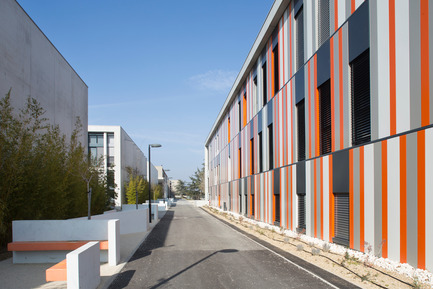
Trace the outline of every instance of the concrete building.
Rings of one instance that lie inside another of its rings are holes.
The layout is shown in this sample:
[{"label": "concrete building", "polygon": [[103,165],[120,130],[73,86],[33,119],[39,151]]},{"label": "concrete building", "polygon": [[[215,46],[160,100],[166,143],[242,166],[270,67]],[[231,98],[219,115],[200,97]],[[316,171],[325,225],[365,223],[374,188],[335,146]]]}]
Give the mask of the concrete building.
[{"label": "concrete building", "polygon": [[169,193],[169,179],[166,172],[163,168],[163,166],[155,166],[158,172],[158,184],[160,184],[162,186],[163,190],[163,198],[167,198]]},{"label": "concrete building", "polygon": [[433,241],[433,117],[432,74],[433,53],[433,6],[431,1],[334,0],[276,0],[273,5],[211,130],[205,144],[206,196],[211,205],[327,241],[344,245],[363,252],[370,244],[377,255],[433,272]]},{"label": "concrete building", "polygon": [[1,0],[0,6],[0,95],[4,96],[11,88],[11,102],[13,107],[22,108],[29,96],[36,99],[46,111],[45,117],[49,119],[51,124],[59,125],[62,133],[69,137],[75,127],[76,118],[79,117],[83,126],[83,130],[80,140],[85,147],[87,143],[88,101],[88,87],[80,77],[44,34],[15,0]]},{"label": "concrete building", "polygon": [[[124,185],[128,180],[129,176],[127,172],[127,167],[137,170],[138,174],[143,175],[145,179],[148,179],[148,163],[147,159],[141,150],[123,129],[121,126],[112,126],[90,125],[88,128],[88,135],[89,155],[98,158],[103,157],[104,163],[104,169],[106,172],[109,167],[113,166],[114,174],[114,180],[116,187],[117,198],[115,202],[116,207],[121,207],[122,204],[126,203]],[[151,164],[152,172],[151,170],[152,185],[156,185],[158,182],[158,172],[155,167]]]}]

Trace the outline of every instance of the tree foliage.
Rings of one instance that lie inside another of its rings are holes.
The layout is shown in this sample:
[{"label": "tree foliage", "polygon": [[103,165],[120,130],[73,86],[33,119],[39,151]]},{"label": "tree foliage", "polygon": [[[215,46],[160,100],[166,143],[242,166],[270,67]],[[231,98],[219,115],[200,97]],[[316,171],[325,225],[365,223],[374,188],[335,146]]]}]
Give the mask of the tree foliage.
[{"label": "tree foliage", "polygon": [[202,164],[202,167],[197,169],[191,177],[190,175],[190,181],[191,182],[187,183],[182,180],[179,180],[178,184],[176,186],[176,192],[182,195],[186,195],[193,199],[200,199],[204,197],[205,186],[204,171],[204,164]]},{"label": "tree foliage", "polygon": [[91,165],[84,148],[78,140],[82,129],[79,119],[69,140],[61,133],[58,126],[48,124],[48,120],[44,116],[45,111],[35,99],[28,98],[25,106],[17,111],[11,106],[11,91],[9,91],[4,98],[0,99],[0,246],[11,240],[11,220],[38,219],[64,219],[83,216],[87,216],[87,181],[92,190],[91,214],[102,213],[110,204],[114,195],[108,195],[107,179],[102,168]]},{"label": "tree foliage", "polygon": [[127,204],[136,204],[136,192],[138,197],[138,203],[140,204],[145,202],[148,197],[148,182],[144,178],[144,176],[139,174],[138,170],[130,167],[126,168],[129,177],[127,183],[125,183],[125,187]]}]

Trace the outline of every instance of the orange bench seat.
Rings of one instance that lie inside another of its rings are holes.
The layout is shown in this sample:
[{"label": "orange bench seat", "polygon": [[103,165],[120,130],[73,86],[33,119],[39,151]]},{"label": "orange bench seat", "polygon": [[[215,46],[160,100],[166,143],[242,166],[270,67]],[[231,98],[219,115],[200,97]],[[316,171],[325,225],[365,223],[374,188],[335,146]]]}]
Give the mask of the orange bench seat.
[{"label": "orange bench seat", "polygon": [[67,260],[65,259],[51,267],[46,270],[46,280],[47,282],[56,281],[67,281]]},{"label": "orange bench seat", "polygon": [[[8,251],[70,251],[75,250],[82,246],[86,244],[91,241],[19,241],[8,243]],[[100,250],[108,250],[108,241],[104,240],[105,241],[100,241]]]}]

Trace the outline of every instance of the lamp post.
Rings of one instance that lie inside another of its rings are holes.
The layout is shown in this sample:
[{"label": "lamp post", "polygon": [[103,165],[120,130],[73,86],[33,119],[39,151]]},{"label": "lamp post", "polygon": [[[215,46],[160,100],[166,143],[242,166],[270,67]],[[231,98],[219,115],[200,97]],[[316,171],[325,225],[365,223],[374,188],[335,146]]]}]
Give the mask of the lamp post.
[{"label": "lamp post", "polygon": [[148,185],[149,191],[149,223],[153,222],[150,220],[152,219],[151,216],[151,147],[156,148],[161,147],[161,145],[159,144],[149,144],[148,149],[148,153],[149,161],[148,159],[149,165],[149,170],[148,174],[149,178],[149,187]]}]

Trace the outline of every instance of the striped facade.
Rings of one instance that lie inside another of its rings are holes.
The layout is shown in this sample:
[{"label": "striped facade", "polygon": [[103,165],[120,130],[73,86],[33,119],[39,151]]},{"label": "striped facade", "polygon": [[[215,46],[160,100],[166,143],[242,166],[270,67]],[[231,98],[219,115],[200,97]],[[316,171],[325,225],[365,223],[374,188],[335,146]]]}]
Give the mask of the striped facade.
[{"label": "striped facade", "polygon": [[[433,212],[427,208],[433,208],[433,96],[430,92],[433,42],[433,5],[427,0],[296,0],[276,0],[206,141],[205,165],[206,173],[206,195],[212,206],[244,215],[250,218],[279,226],[330,242],[340,242],[338,235],[347,233],[347,247],[367,253],[369,247],[379,256],[433,271],[433,248],[426,245],[433,244]],[[355,100],[357,86],[362,92],[366,88],[369,94],[367,112],[363,129],[367,126],[368,139],[361,139],[357,134],[357,115],[366,115],[364,110],[357,114],[356,110],[359,106]],[[355,75],[362,58],[367,60],[368,84],[364,85]],[[330,135],[326,142],[324,115],[326,89],[330,92],[329,101]],[[346,203],[348,207],[347,217],[341,213]]]}]

